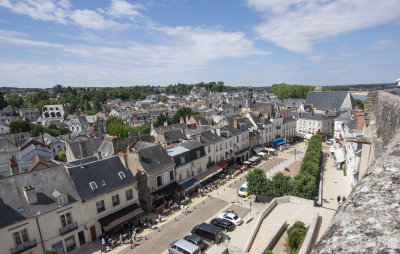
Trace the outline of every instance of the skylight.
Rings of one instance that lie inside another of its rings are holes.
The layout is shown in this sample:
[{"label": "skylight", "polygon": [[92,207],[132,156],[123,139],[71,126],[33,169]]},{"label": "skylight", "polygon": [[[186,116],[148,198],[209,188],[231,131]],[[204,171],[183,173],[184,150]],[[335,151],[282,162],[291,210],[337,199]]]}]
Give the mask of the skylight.
[{"label": "skylight", "polygon": [[98,189],[98,187],[96,183],[97,182],[92,181],[94,182],[90,182],[89,184],[91,188],[93,191],[97,189]]},{"label": "skylight", "polygon": [[121,179],[122,180],[126,178],[125,174],[123,173],[125,172],[120,171],[122,172],[118,172],[118,174]]}]

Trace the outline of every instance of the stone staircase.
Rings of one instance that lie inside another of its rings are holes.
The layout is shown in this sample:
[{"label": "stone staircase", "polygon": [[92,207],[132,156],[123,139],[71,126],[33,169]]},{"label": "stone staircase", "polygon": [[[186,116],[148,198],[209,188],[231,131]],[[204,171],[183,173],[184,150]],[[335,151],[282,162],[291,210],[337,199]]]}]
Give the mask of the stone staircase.
[{"label": "stone staircase", "polygon": [[275,234],[277,227],[278,226],[272,225],[267,223],[267,220],[264,219],[259,228],[254,239],[248,252],[251,254],[257,254],[262,253],[264,247],[271,237]]}]

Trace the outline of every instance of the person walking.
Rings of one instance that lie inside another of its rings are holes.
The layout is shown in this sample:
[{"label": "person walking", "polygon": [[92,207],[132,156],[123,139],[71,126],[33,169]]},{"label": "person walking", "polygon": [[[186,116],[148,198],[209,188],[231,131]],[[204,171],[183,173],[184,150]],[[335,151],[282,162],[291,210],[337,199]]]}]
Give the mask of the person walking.
[{"label": "person walking", "polygon": [[103,236],[102,241],[102,243],[101,252],[105,252],[105,248],[106,244],[105,246],[105,240]]},{"label": "person walking", "polygon": [[162,217],[160,213],[158,216],[158,217],[160,224],[162,221]]},{"label": "person walking", "polygon": [[343,204],[346,200],[345,196],[343,196],[342,198],[342,202]]},{"label": "person walking", "polygon": [[339,194],[337,197],[337,201],[339,204],[341,200],[341,196]]}]

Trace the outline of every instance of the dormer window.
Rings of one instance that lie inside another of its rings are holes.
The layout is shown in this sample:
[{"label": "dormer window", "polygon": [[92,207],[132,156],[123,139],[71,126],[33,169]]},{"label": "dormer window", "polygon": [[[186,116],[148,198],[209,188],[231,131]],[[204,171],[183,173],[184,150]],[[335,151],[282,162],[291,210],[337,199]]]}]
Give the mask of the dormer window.
[{"label": "dormer window", "polygon": [[60,196],[57,200],[59,206],[60,206],[64,205],[68,203],[68,196],[66,195],[62,195],[64,196]]},{"label": "dormer window", "polygon": [[157,165],[160,165],[160,160],[156,159],[155,162]]},{"label": "dormer window", "polygon": [[183,156],[180,157],[181,164],[184,164],[185,162],[185,157]]},{"label": "dormer window", "polygon": [[122,172],[118,172],[118,174],[121,180],[126,179],[126,177],[124,173],[125,172],[120,171]]},{"label": "dormer window", "polygon": [[97,182],[92,181],[94,182],[90,182],[89,184],[92,190],[93,191],[97,189],[98,189],[98,187],[96,183]]},{"label": "dormer window", "polygon": [[18,213],[22,214],[26,211],[24,211],[24,207],[20,207],[18,208],[17,209]]}]

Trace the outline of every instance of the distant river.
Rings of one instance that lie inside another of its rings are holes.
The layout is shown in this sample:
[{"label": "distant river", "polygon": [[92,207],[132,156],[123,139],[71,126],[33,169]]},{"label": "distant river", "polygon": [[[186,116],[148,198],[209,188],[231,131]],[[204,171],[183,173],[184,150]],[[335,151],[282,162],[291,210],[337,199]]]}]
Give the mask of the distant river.
[{"label": "distant river", "polygon": [[352,95],[354,99],[358,99],[364,101],[366,100],[366,96],[364,95]]}]

